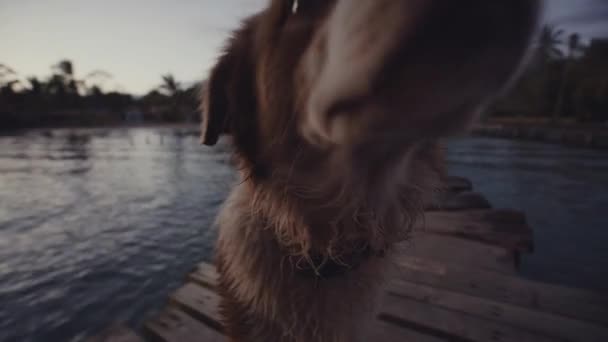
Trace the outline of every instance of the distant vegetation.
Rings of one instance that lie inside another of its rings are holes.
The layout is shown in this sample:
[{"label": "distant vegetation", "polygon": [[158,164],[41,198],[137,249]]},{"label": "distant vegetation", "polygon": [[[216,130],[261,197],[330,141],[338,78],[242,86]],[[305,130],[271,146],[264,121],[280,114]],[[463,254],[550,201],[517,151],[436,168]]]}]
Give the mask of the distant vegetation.
[{"label": "distant vegetation", "polygon": [[197,104],[198,84],[185,88],[170,74],[162,76],[159,80],[159,85],[143,97],[137,98],[130,94],[117,90],[104,91],[103,84],[111,79],[113,75],[101,70],[94,71],[82,77],[75,73],[74,64],[68,60],[63,60],[51,67],[51,74],[45,78],[29,77],[25,79],[8,65],[0,64],[0,129],[69,126],[93,126],[130,123],[162,123],[191,122],[197,120],[196,110]]},{"label": "distant vegetation", "polygon": [[[24,78],[8,65],[0,64],[0,128],[121,124],[127,122],[190,122],[199,119],[196,113],[198,84],[186,88],[170,74],[164,75],[159,79],[159,85],[143,97],[138,98],[118,90],[104,90],[103,84],[113,77],[109,73],[99,70],[83,76],[77,75],[72,61],[64,60],[51,67],[50,75],[42,79],[35,77]],[[534,55],[531,62],[512,91],[498,101],[486,114],[486,118],[504,118],[517,120],[521,122],[564,123],[608,123],[608,40],[593,40],[585,44],[577,33],[566,37],[563,31],[551,26],[545,26],[534,48]]]},{"label": "distant vegetation", "polygon": [[584,44],[578,34],[565,35],[563,30],[545,25],[536,44],[533,59],[512,91],[499,101],[488,114],[491,118],[502,117],[519,118],[521,122],[568,123],[608,123],[608,39],[596,39]]}]

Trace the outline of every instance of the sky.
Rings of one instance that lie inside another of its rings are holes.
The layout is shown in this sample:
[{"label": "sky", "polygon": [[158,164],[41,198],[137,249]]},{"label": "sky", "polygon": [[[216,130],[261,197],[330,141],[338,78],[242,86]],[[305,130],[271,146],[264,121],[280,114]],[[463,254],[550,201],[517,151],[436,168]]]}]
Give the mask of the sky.
[{"label": "sky", "polygon": [[[45,77],[50,74],[52,65],[63,59],[73,60],[77,77],[82,77],[90,72],[100,69],[110,73],[113,77],[105,82],[104,88],[143,94],[161,83],[161,74],[171,73],[185,84],[204,78],[213,64],[225,38],[238,24],[241,19],[263,7],[268,0],[0,0],[0,63],[8,65],[24,78],[31,76]],[[545,19],[569,32],[579,32],[585,37],[608,37],[608,0],[547,0]]]}]

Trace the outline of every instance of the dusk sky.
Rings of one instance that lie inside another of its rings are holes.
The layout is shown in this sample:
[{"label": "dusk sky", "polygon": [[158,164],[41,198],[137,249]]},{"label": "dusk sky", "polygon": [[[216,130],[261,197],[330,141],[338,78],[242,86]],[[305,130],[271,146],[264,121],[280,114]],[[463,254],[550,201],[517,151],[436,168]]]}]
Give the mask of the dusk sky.
[{"label": "dusk sky", "polygon": [[[238,24],[239,19],[260,9],[267,0],[18,0],[0,0],[0,62],[11,67],[24,78],[33,75],[45,78],[50,72],[50,66],[62,59],[69,59],[74,62],[77,75],[82,76],[96,69],[103,69],[114,76],[105,86],[109,89],[119,89],[141,94],[160,84],[160,74],[171,73],[186,83],[205,77],[229,31]],[[608,0],[547,0],[546,19],[570,32],[579,32],[585,37],[608,37]]]}]

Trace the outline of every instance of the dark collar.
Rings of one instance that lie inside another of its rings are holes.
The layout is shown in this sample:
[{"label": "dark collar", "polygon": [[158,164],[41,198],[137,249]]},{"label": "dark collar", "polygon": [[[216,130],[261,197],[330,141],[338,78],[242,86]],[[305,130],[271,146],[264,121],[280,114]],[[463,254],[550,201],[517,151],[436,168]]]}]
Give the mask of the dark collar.
[{"label": "dark collar", "polygon": [[381,252],[374,252],[369,246],[361,250],[341,257],[339,262],[327,256],[321,255],[317,255],[311,256],[310,262],[302,259],[294,263],[294,267],[297,274],[302,277],[326,279],[341,276],[352,270],[356,269],[363,263],[373,257],[381,257],[385,254]]}]

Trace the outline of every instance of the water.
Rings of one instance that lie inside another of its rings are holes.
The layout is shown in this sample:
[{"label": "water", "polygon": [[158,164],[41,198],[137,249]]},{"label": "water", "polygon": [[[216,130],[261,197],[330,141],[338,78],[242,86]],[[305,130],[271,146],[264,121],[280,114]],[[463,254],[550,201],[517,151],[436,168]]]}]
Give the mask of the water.
[{"label": "water", "polygon": [[176,287],[196,262],[210,257],[215,232],[211,229],[213,218],[234,178],[226,152],[208,150],[201,147],[196,136],[182,134],[178,131],[150,129],[107,131],[54,131],[50,137],[37,132],[19,136],[0,138],[0,341],[76,341],[86,333],[101,329],[111,322],[127,320],[134,325],[147,312],[162,305],[167,293]]},{"label": "water", "polygon": [[[142,128],[126,130],[77,130],[33,131],[25,134],[0,138],[0,342],[79,341],[85,334],[97,331],[116,321],[126,321],[135,327],[147,315],[162,307],[168,293],[180,285],[185,274],[200,260],[209,260],[215,235],[212,220],[235,178],[225,145],[212,150],[200,146],[195,130]],[[536,252],[523,259],[523,274],[532,278],[607,291],[608,250],[604,246],[608,240],[608,216],[603,213],[608,207],[608,153],[521,142],[468,138],[451,142],[448,155],[451,174],[467,176],[497,207],[516,208],[525,211],[535,231]]]},{"label": "water", "polygon": [[450,142],[448,157],[451,173],[469,177],[477,190],[483,193],[495,207],[518,209],[526,213],[529,223],[534,231],[535,250],[533,254],[524,256],[521,269],[524,276],[538,280],[603,291],[608,291],[608,179],[608,152],[573,148],[532,142],[479,138],[468,138]]}]

